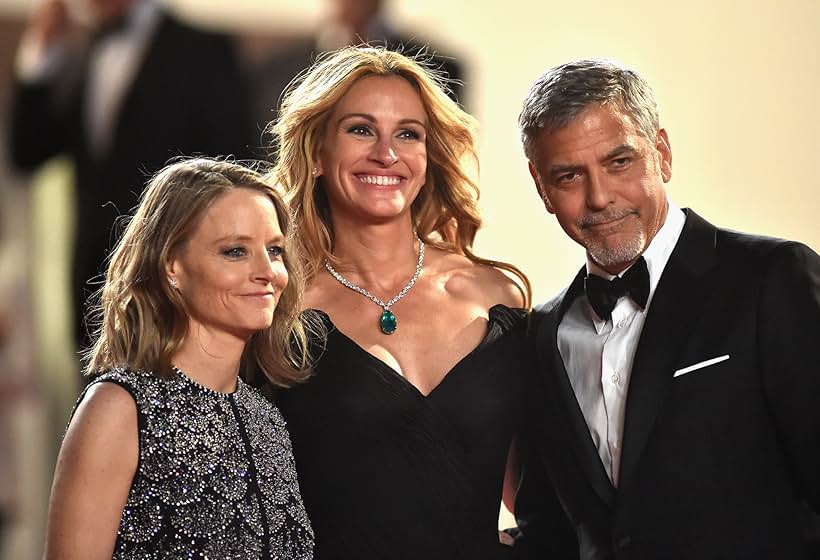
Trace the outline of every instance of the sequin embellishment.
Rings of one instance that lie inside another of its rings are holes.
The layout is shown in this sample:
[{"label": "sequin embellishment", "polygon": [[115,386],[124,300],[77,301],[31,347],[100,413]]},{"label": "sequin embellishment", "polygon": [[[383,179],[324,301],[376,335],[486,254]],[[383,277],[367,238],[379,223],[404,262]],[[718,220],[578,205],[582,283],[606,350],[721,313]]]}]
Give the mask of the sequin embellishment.
[{"label": "sequin embellishment", "polygon": [[121,519],[113,560],[130,559],[311,560],[314,535],[300,495],[290,439],[280,411],[256,390],[239,380],[236,393],[222,394],[200,386],[180,372],[172,380],[163,380],[148,373],[116,369],[102,375],[91,383],[113,382],[127,389],[137,403],[139,434],[139,463]]}]

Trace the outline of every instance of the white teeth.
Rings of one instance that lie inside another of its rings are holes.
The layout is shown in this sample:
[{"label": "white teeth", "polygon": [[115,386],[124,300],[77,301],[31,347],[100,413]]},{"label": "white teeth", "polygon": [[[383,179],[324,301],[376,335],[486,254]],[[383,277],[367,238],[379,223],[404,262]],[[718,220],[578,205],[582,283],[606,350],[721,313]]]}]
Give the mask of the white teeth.
[{"label": "white teeth", "polygon": [[358,175],[359,180],[369,184],[373,184],[383,186],[390,186],[397,185],[401,182],[401,177],[396,176],[368,175]]}]

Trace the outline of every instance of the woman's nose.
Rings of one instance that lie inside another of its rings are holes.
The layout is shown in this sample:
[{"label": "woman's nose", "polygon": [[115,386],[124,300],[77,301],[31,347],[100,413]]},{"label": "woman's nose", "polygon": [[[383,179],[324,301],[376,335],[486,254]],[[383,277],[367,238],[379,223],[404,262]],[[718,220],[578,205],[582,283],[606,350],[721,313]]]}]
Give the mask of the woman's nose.
[{"label": "woman's nose", "polygon": [[393,146],[392,142],[379,140],[374,147],[373,159],[385,166],[390,166],[397,162],[399,158]]}]

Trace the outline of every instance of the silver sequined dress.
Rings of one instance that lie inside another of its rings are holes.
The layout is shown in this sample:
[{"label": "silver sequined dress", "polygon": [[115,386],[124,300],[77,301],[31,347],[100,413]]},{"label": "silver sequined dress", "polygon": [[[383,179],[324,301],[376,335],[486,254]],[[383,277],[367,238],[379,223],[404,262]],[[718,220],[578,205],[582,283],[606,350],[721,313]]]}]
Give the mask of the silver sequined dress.
[{"label": "silver sequined dress", "polygon": [[219,393],[201,386],[180,372],[172,380],[164,380],[147,373],[116,369],[102,375],[90,383],[113,382],[126,389],[137,404],[139,437],[139,463],[121,519],[113,559],[122,559],[237,559],[312,559],[314,535],[300,495],[290,440],[284,421],[277,408],[253,388],[239,380],[237,390],[230,394]]}]

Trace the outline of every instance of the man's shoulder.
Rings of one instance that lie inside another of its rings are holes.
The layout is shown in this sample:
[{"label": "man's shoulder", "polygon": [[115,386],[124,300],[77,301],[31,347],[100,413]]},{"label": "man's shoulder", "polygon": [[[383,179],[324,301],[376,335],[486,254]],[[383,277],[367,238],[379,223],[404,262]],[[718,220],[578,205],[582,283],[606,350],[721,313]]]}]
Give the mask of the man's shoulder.
[{"label": "man's shoulder", "polygon": [[[720,262],[745,269],[760,269],[767,262],[778,259],[783,255],[803,253],[809,255],[815,254],[813,250],[801,242],[764,234],[747,232],[732,228],[714,225],[687,207],[687,222],[676,250],[684,246],[691,250],[694,239],[700,239],[694,247],[706,248],[708,246]],[[702,242],[708,238],[707,244]]]},{"label": "man's shoulder", "polygon": [[748,282],[766,278],[773,274],[799,275],[820,267],[820,258],[814,250],[802,242],[763,234],[746,232],[729,227],[715,226],[687,208],[687,221],[681,238],[673,253],[672,258],[688,267],[701,267],[703,272],[713,267],[718,276],[712,276],[713,281],[720,282],[722,277],[725,281],[733,282],[742,277]]},{"label": "man's shoulder", "polygon": [[744,232],[726,228],[717,228],[716,239],[716,248],[720,256],[729,259],[747,263],[753,268],[759,268],[767,262],[781,262],[795,257],[806,258],[817,257],[817,253],[803,242],[766,235]]},{"label": "man's shoulder", "polygon": [[802,245],[799,241],[795,241],[770,235],[743,231],[729,227],[715,226],[688,207],[685,211],[687,215],[687,222],[692,222],[692,226],[700,230],[713,229],[715,237],[715,245],[718,251],[735,251],[749,253],[765,254],[791,244]]},{"label": "man's shoulder", "polygon": [[567,285],[543,303],[534,307],[533,310],[533,314],[537,316],[547,316],[557,312],[569,292],[571,285]]}]

